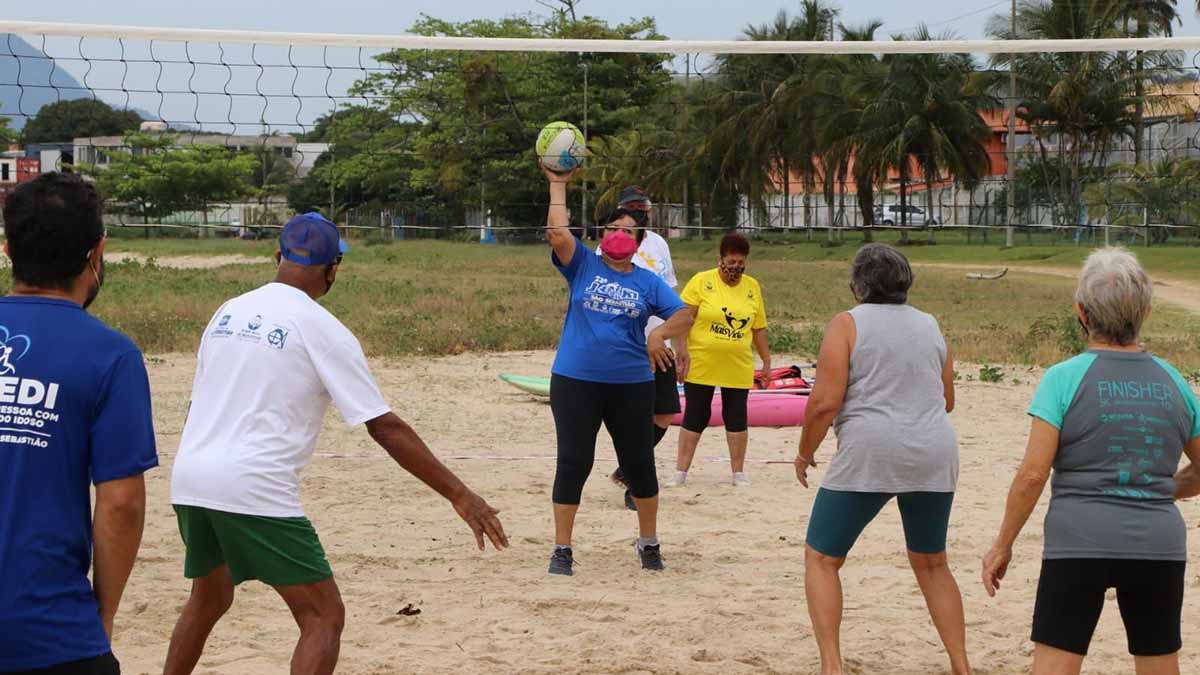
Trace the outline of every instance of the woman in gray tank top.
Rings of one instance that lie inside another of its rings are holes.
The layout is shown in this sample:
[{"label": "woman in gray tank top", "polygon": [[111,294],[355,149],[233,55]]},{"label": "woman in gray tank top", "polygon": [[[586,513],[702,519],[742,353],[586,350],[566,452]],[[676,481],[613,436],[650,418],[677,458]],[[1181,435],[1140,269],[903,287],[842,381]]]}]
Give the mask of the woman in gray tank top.
[{"label": "woman in gray tank top", "polygon": [[946,535],[959,466],[957,438],[947,415],[954,407],[953,360],[935,319],[905,303],[914,277],[910,265],[900,251],[879,243],[862,246],[852,264],[851,289],[859,305],[835,317],[827,327],[818,359],[816,383],[810,397],[796,465],[797,478],[807,488],[807,471],[831,424],[836,426],[838,448],[824,477],[809,520],[805,564],[806,596],[824,673],[842,673],[839,636],[843,601],[839,570],[858,537],[889,500],[896,496],[903,524],[909,560],[955,674],[971,673],[965,646],[965,624],[961,593],[946,561]]}]

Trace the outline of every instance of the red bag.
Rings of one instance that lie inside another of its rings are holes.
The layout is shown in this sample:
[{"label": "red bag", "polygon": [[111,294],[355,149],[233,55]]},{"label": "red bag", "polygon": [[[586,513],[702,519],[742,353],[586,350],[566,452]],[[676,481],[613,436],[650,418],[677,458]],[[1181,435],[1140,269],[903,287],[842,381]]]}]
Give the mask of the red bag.
[{"label": "red bag", "polygon": [[[804,389],[811,388],[811,384],[803,378],[801,368],[796,365],[771,369],[771,381],[767,389]],[[762,382],[763,371],[755,371],[754,384],[755,389],[763,389]]]}]

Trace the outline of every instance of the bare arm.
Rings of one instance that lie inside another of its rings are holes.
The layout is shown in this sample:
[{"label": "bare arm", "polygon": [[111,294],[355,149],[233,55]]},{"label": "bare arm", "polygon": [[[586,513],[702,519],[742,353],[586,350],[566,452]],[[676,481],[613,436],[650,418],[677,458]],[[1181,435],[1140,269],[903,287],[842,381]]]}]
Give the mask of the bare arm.
[{"label": "bare arm", "polygon": [[1200,462],[1200,436],[1189,441],[1184,450],[1189,460],[1189,464],[1177,472],[1175,476],[1176,487],[1175,492],[1175,499],[1188,499],[1200,495],[1200,471],[1197,466]]},{"label": "bare arm", "polygon": [[982,579],[989,596],[994,596],[1012,558],[1012,546],[1032,513],[1050,476],[1059,441],[1059,430],[1044,420],[1035,417],[1032,422],[1026,453],[1009,490],[1005,512],[1000,530],[991,549],[984,557]]},{"label": "bare arm", "polygon": [[141,543],[145,514],[145,485],[143,475],[138,475],[100,483],[95,486],[95,507],[93,519],[93,589],[98,602],[101,619],[106,633],[111,640],[114,619]]},{"label": "bare arm", "polygon": [[754,346],[760,357],[764,374],[763,382],[765,386],[770,384],[771,358],[769,346],[768,331],[767,327],[762,329],[753,329],[752,340]]},{"label": "bare arm", "polygon": [[815,452],[825,438],[843,403],[847,387],[851,352],[856,336],[856,328],[850,313],[840,313],[827,326],[818,357],[816,379],[805,410],[805,422],[802,432],[795,467],[798,480],[807,488],[807,469],[815,464]]},{"label": "bare arm", "polygon": [[[683,383],[686,379],[690,370],[690,352],[688,346],[690,329],[675,339],[673,343],[676,353],[676,372],[678,382]],[[686,310],[688,312],[693,323],[698,313],[698,306],[687,305]]]},{"label": "bare arm", "polygon": [[563,265],[569,264],[575,254],[576,239],[569,229],[569,217],[567,207],[567,187],[575,172],[561,174],[551,171],[543,166],[543,172],[549,181],[549,204],[547,218],[546,238],[553,250],[559,262]]},{"label": "bare arm", "polygon": [[691,328],[694,317],[688,306],[677,311],[664,323],[651,332],[647,340],[647,351],[653,367],[657,370],[667,371],[675,358],[665,344],[666,339],[678,338],[686,335]]},{"label": "bare arm", "polygon": [[484,534],[490,540],[495,548],[500,549],[508,546],[508,539],[499,520],[496,516],[498,512],[472,491],[432,453],[413,428],[396,415],[390,412],[366,422],[369,434],[400,466],[450,501],[458,514],[472,529],[480,550],[485,549]]},{"label": "bare arm", "polygon": [[944,391],[945,407],[947,413],[953,412],[955,405],[954,366],[954,360],[951,350],[947,346],[947,352],[946,361],[943,368],[942,378]]}]

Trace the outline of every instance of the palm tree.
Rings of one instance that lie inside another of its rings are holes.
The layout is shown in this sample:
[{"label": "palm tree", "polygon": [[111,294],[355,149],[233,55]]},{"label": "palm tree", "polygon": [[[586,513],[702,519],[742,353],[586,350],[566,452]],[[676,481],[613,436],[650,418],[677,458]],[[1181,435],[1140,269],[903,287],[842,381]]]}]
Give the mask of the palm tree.
[{"label": "palm tree", "polygon": [[[1062,202],[1055,210],[1058,222],[1077,224],[1083,213],[1082,177],[1103,169],[1110,151],[1118,140],[1133,135],[1135,102],[1128,86],[1124,60],[1114,53],[1038,52],[1018,55],[1004,54],[992,57],[992,65],[1015,69],[1022,99],[1017,102],[1017,116],[1030,126],[1041,166],[1059,166],[1064,173],[1056,182],[1068,186]],[[987,30],[991,36],[1000,39],[1100,39],[1120,36],[1119,23],[1125,0],[1096,0],[1089,2],[1058,2],[1043,0],[1025,0],[1018,8],[1015,34],[1010,30],[1008,17],[993,17]],[[1065,161],[1050,162],[1051,150]]]},{"label": "palm tree", "polygon": [[[804,186],[806,203],[816,175],[816,132],[811,108],[802,104],[803,97],[796,95],[814,75],[821,58],[814,55],[778,54],[769,56],[724,55],[718,58],[718,67],[725,92],[718,104],[725,113],[725,122],[718,127],[719,146],[723,149],[722,169],[734,179],[740,192],[762,210],[766,210],[766,196],[778,190],[782,179],[786,226],[790,219],[790,184],[792,174],[798,174]],[[791,18],[782,10],[772,23],[745,28],[744,35],[748,40],[820,41],[829,38],[836,12],[819,0],[803,0],[800,15]]]},{"label": "palm tree", "polygon": [[[882,60],[883,68],[867,71],[856,84],[862,97],[873,97],[864,108],[857,133],[859,149],[857,161],[862,161],[881,178],[893,171],[898,172],[901,210],[901,226],[907,225],[907,190],[914,168],[925,185],[928,209],[932,209],[933,185],[948,174],[956,182],[971,188],[986,174],[991,165],[985,146],[991,136],[990,128],[980,115],[980,110],[997,107],[998,101],[987,92],[987,82],[975,72],[971,57],[959,54],[926,53],[920,54],[887,55]],[[910,39],[931,40],[930,32],[922,25]],[[952,35],[938,39],[953,39]]]},{"label": "palm tree", "polygon": [[[836,190],[839,212],[844,214],[846,182],[851,170],[851,161],[858,149],[858,130],[863,111],[871,98],[853,83],[882,67],[881,61],[873,55],[861,54],[826,58],[811,88],[809,99],[814,111],[818,146],[820,150],[823,190],[826,201],[830,226],[828,237],[832,239],[834,216],[834,195]],[[869,227],[873,222],[873,176],[864,170],[865,164],[854,164],[858,202],[864,221]],[[883,25],[881,21],[873,20],[856,27],[838,26],[843,41],[873,41],[875,32]],[[871,241],[871,233],[868,229],[863,236],[866,241]]]},{"label": "palm tree", "polygon": [[[1173,24],[1181,21],[1176,6],[1176,0],[1123,0],[1120,15],[1125,35],[1129,35],[1128,23],[1132,20],[1135,24],[1134,37],[1147,37],[1152,34],[1171,36],[1173,32]],[[1145,79],[1146,56],[1144,52],[1138,51],[1135,56],[1135,62],[1133,78],[1135,89],[1134,136],[1134,163],[1140,163],[1142,159],[1144,137]],[[1172,64],[1152,63],[1152,72],[1157,72]],[[1162,61],[1159,57],[1154,61]]]},{"label": "palm tree", "polygon": [[[1112,180],[1092,184],[1084,193],[1090,216],[1094,219],[1106,219],[1109,224],[1140,226],[1158,223],[1177,224],[1192,224],[1200,220],[1200,204],[1193,188],[1200,179],[1200,160],[1186,158],[1164,158],[1152,163],[1135,164],[1119,163],[1109,166],[1106,173]],[[1166,228],[1154,228],[1153,236],[1157,241],[1166,240]]]}]

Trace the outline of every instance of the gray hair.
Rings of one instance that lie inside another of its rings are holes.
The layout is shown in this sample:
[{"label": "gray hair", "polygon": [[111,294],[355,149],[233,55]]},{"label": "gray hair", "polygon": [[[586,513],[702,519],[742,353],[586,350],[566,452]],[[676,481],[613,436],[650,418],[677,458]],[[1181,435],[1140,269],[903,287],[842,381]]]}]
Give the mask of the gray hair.
[{"label": "gray hair", "polygon": [[851,289],[860,303],[883,304],[905,304],[907,300],[907,293],[914,281],[914,273],[906,257],[894,247],[878,243],[870,243],[861,247],[854,258],[851,268]]},{"label": "gray hair", "polygon": [[1106,247],[1095,251],[1088,256],[1081,271],[1074,300],[1083,308],[1091,337],[1118,345],[1132,345],[1137,342],[1142,324],[1150,312],[1153,292],[1152,282],[1134,255],[1122,247]]}]

